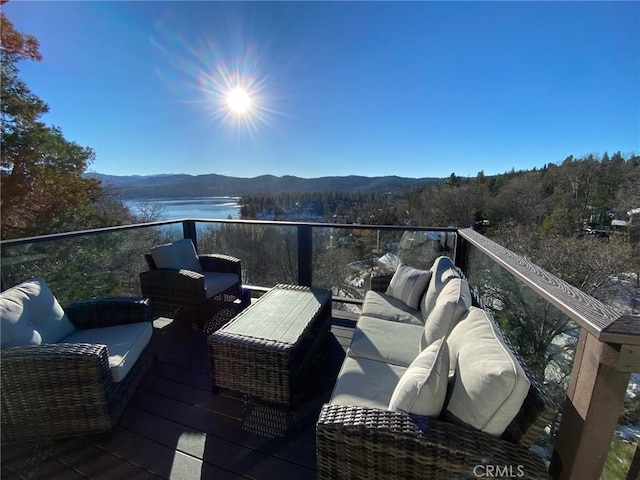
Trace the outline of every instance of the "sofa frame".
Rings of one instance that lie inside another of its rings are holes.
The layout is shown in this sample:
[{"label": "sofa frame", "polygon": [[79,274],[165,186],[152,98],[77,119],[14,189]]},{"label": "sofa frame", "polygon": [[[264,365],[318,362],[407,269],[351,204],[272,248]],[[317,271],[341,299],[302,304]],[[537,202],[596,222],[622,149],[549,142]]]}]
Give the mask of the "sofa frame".
[{"label": "sofa frame", "polygon": [[[316,430],[318,479],[419,479],[444,480],[482,477],[506,478],[549,479],[545,462],[529,449],[555,419],[557,408],[540,383],[504,337],[507,345],[515,354],[531,383],[528,394],[519,412],[501,437],[495,437],[472,428],[454,424],[437,419],[399,412],[361,406],[326,404],[322,407]],[[371,289],[384,292],[392,275],[376,275],[371,282]],[[474,305],[482,309],[481,302],[474,296]]]}]

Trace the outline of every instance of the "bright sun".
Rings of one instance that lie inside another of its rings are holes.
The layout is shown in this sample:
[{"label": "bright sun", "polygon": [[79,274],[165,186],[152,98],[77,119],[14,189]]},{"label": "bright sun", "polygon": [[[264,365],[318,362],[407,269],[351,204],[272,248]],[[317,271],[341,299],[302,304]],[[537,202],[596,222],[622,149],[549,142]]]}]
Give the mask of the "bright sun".
[{"label": "bright sun", "polygon": [[249,94],[246,90],[241,87],[236,87],[226,95],[226,101],[227,105],[232,112],[240,114],[245,113],[248,111],[251,105],[251,98]]}]

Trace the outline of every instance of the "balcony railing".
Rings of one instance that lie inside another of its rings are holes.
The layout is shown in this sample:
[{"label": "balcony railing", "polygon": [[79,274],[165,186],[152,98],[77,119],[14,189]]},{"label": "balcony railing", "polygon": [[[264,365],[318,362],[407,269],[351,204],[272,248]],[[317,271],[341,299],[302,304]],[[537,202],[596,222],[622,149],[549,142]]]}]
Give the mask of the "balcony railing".
[{"label": "balcony railing", "polygon": [[[243,281],[250,288],[263,289],[279,283],[292,283],[332,288],[336,304],[358,304],[366,292],[368,276],[379,270],[393,271],[399,260],[419,268],[428,268],[438,255],[449,255],[463,269],[479,297],[506,330],[530,328],[528,338],[510,339],[549,388],[565,399],[557,425],[550,425],[546,445],[538,446],[538,453],[548,456],[552,478],[599,479],[618,423],[631,373],[640,372],[640,320],[637,316],[623,315],[471,229],[355,225],[227,220],[182,219],[2,241],[2,284],[5,289],[35,275],[44,277],[62,301],[94,296],[139,295],[138,272],[147,269],[142,256],[153,245],[182,238],[191,238],[200,252],[220,252],[240,257],[243,262]],[[637,478],[640,456],[636,452],[636,459],[629,469],[627,478]]]}]

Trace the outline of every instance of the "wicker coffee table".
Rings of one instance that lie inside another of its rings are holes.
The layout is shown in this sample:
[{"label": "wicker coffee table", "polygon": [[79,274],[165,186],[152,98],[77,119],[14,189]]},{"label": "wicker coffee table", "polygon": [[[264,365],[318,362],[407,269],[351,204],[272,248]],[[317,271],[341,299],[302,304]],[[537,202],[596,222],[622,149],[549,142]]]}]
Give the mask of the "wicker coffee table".
[{"label": "wicker coffee table", "polygon": [[277,285],[239,314],[225,326],[208,337],[208,346],[212,384],[215,392],[220,387],[228,388],[258,397],[263,400],[286,404],[293,403],[296,385],[323,342],[329,330],[331,311],[331,294],[329,290],[289,285]]}]

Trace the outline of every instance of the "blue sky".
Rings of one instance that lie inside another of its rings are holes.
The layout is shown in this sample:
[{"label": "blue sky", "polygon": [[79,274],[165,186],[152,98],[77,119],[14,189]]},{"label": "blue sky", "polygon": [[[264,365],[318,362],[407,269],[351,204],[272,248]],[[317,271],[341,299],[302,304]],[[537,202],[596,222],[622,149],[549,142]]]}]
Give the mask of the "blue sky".
[{"label": "blue sky", "polygon": [[[61,128],[67,139],[94,148],[97,157],[90,170],[108,174],[213,173],[243,177],[265,174],[311,177],[345,175],[425,177],[474,176],[481,170],[488,175],[558,163],[569,155],[640,152],[640,2],[207,2],[201,1],[41,2],[12,0],[1,8],[19,31],[38,37],[44,61],[21,63],[21,77],[52,109],[44,121]],[[251,94],[251,106],[245,115],[234,114],[225,106],[226,93],[239,84]]]}]

